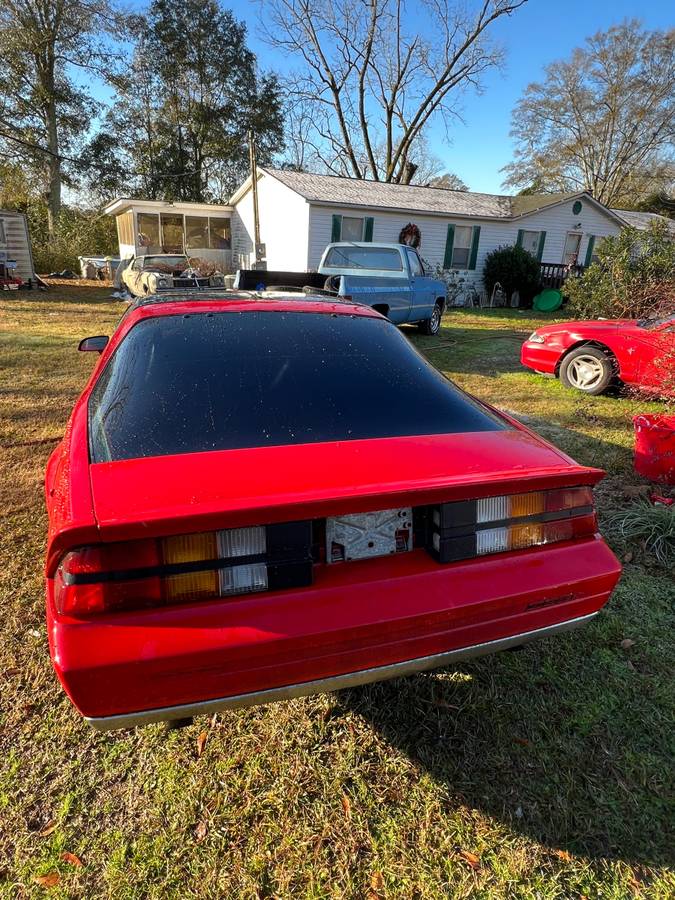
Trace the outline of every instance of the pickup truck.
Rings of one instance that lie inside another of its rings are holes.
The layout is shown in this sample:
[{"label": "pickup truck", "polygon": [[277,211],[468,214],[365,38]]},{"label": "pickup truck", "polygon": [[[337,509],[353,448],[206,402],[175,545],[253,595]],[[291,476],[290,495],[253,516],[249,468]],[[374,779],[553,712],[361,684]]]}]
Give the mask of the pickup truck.
[{"label": "pickup truck", "polygon": [[373,307],[396,324],[417,324],[423,333],[433,335],[439,331],[442,314],[447,302],[447,288],[443,282],[429,277],[425,274],[424,266],[416,250],[406,245],[398,244],[341,242],[329,244],[325,249],[317,273],[304,273],[264,270],[238,270],[234,285],[236,289],[266,291],[280,290],[335,296]]}]

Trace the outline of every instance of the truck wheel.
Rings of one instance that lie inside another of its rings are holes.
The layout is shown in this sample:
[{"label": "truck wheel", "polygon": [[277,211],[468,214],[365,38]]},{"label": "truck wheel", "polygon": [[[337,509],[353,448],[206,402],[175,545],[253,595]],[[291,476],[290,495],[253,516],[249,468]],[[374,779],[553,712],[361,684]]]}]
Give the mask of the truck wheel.
[{"label": "truck wheel", "polygon": [[591,395],[598,395],[605,391],[614,378],[614,368],[611,357],[597,347],[591,346],[581,346],[569,353],[564,359],[560,367],[560,380],[565,386],[576,389]]},{"label": "truck wheel", "polygon": [[418,327],[421,333],[427,335],[434,335],[438,333],[441,325],[442,308],[440,303],[436,302],[430,318],[420,322]]}]

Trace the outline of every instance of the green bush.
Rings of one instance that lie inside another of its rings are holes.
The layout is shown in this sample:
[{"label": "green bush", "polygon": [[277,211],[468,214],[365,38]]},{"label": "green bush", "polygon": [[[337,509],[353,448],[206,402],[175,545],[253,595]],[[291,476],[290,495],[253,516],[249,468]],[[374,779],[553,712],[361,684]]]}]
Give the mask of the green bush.
[{"label": "green bush", "polygon": [[641,318],[666,315],[675,311],[675,242],[665,223],[656,222],[645,232],[630,228],[624,228],[618,236],[604,238],[596,248],[596,261],[578,278],[569,279],[565,285],[572,310],[577,318]]},{"label": "green bush", "polygon": [[518,291],[522,302],[529,303],[538,291],[540,278],[539,263],[533,255],[519,246],[501,246],[487,255],[485,262],[483,274],[483,282],[489,297],[492,293],[495,284],[499,282],[508,299],[514,291]]},{"label": "green bush", "polygon": [[64,208],[59,219],[55,235],[50,239],[47,233],[46,226],[37,210],[32,216],[29,212],[33,256],[36,272],[42,274],[69,269],[79,273],[78,255],[118,255],[118,246],[114,218],[94,211],[71,208]]}]

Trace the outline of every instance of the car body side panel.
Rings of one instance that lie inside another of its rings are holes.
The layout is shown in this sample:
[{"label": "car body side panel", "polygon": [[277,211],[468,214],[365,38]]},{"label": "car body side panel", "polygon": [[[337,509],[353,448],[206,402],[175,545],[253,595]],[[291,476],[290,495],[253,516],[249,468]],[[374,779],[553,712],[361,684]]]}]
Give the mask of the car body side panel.
[{"label": "car body side panel", "polygon": [[662,332],[641,328],[629,320],[611,320],[606,322],[573,322],[543,327],[536,332],[546,337],[545,344],[525,341],[521,350],[521,363],[526,367],[551,374],[556,373],[562,358],[573,347],[586,343],[591,343],[607,347],[616,359],[619,377],[625,384],[642,384],[654,387],[654,378],[648,374],[653,370],[654,360],[663,350],[664,343]]}]

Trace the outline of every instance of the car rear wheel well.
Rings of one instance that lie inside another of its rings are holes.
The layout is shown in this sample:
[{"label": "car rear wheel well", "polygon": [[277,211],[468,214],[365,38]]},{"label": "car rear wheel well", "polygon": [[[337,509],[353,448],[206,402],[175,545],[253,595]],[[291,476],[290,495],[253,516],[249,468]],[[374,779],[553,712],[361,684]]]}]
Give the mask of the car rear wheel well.
[{"label": "car rear wheel well", "polygon": [[587,340],[580,340],[575,343],[566,349],[557,362],[555,370],[555,376],[559,377],[561,365],[567,356],[572,352],[583,346],[593,347],[602,351],[611,361],[616,375],[618,375],[618,363],[612,350],[606,345],[599,341]]},{"label": "car rear wheel well", "polygon": [[447,300],[443,297],[437,297],[435,303],[440,305],[441,309],[441,310],[442,315],[445,309],[446,301]]},{"label": "car rear wheel well", "polygon": [[386,304],[374,304],[372,308],[384,316],[388,318],[389,314],[389,306]]}]

